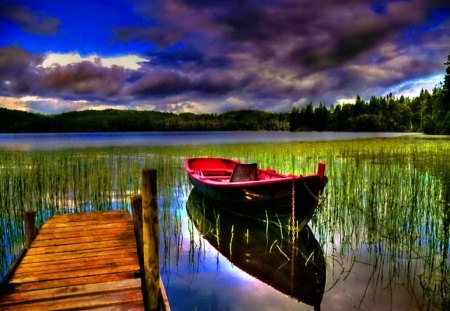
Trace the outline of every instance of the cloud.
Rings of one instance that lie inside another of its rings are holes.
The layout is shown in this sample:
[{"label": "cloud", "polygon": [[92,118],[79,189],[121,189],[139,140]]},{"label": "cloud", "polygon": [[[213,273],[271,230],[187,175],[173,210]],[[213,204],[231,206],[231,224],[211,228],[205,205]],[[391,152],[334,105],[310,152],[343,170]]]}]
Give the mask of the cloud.
[{"label": "cloud", "polygon": [[203,53],[196,49],[188,48],[181,48],[176,49],[152,52],[147,54],[149,58],[151,64],[155,64],[170,67],[175,67],[184,66],[187,64],[199,65],[203,65],[205,61],[205,57]]},{"label": "cloud", "polygon": [[[264,96],[278,100],[289,99],[292,104],[305,97],[330,104],[342,97],[354,96],[358,94],[377,95],[381,88],[397,83],[402,79],[414,78],[442,70],[442,66],[433,60],[444,60],[449,47],[444,44],[450,40],[448,18],[422,32],[419,28],[427,25],[431,12],[444,5],[442,1],[384,1],[375,3],[368,0],[333,1],[321,0],[312,2],[304,0],[266,1],[230,1],[169,0],[152,3],[159,8],[155,11],[145,2],[140,3],[141,12],[155,22],[151,27],[152,32],[172,34],[190,48],[182,50],[165,49],[150,56],[157,65],[175,67],[181,73],[191,77],[193,70],[200,74],[209,70],[212,64],[208,60],[220,58],[226,66],[217,68],[233,76],[245,76],[252,80],[224,87],[227,93],[232,93],[251,104],[254,100]],[[147,37],[152,42],[163,45],[169,41],[158,43]]]},{"label": "cloud", "polygon": [[76,63],[80,63],[84,61],[88,61],[106,67],[110,68],[114,66],[118,66],[127,69],[135,70],[140,68],[141,64],[147,61],[147,59],[141,57],[133,54],[121,56],[111,57],[102,57],[94,54],[86,57],[82,57],[79,53],[48,53],[42,63],[42,67],[47,68],[53,66],[64,66]]},{"label": "cloud", "polygon": [[84,95],[87,98],[105,99],[110,99],[120,95],[127,76],[127,71],[122,67],[114,66],[110,68],[106,67],[87,61],[81,61],[83,62],[71,64],[64,66],[55,66],[43,70],[40,80],[36,83],[36,87],[41,91],[36,90],[36,93],[49,95],[55,93],[64,98],[72,98],[77,99]]},{"label": "cloud", "polygon": [[129,94],[140,98],[144,97],[174,95],[187,91],[189,88],[190,82],[188,77],[183,76],[178,73],[174,71],[148,71],[138,80],[129,88]]},{"label": "cloud", "polygon": [[45,57],[31,54],[22,49],[13,47],[4,47],[0,49],[0,95],[21,97],[26,95],[31,96],[35,96],[77,100],[85,99],[94,100],[100,99],[114,101],[115,96],[119,99],[130,71],[126,68],[114,65],[107,67],[103,66],[101,62],[95,59],[92,61],[82,60],[81,62],[69,63],[64,65],[54,64],[48,66],[44,62]]},{"label": "cloud", "polygon": [[30,10],[29,8],[22,6],[7,5],[3,4],[4,5],[0,5],[0,17],[4,17],[17,24],[26,31],[42,35],[51,35],[55,34],[58,30],[59,24],[59,20],[55,18],[51,17],[43,16],[37,13]]},{"label": "cloud", "polygon": [[17,47],[4,47],[0,49],[0,95],[6,96],[15,95],[22,95],[32,91],[34,83],[39,79],[40,75],[39,69],[37,67],[42,63],[43,57],[41,56],[31,54]]},{"label": "cloud", "polygon": [[238,77],[238,74],[233,74],[225,71],[215,70],[205,70],[199,77],[193,81],[193,89],[198,92],[202,94],[208,95],[215,94],[225,94],[231,92],[238,92],[244,88],[249,82],[249,77],[243,76]]},{"label": "cloud", "polygon": [[[7,97],[35,96],[75,102],[86,101],[91,105],[155,109],[169,111],[224,111],[232,109],[249,108],[281,111],[305,105],[311,101],[330,105],[343,98],[354,98],[358,94],[367,99],[374,95],[381,95],[403,83],[443,72],[450,38],[450,11],[441,10],[446,2],[433,0],[393,1],[352,0],[346,1],[316,0],[247,1],[165,0],[153,1],[135,0],[134,12],[147,22],[136,25],[120,25],[113,31],[118,41],[123,43],[136,42],[148,44],[148,51],[142,54],[117,55],[113,57],[105,57],[96,53],[82,57],[77,51],[71,54],[54,53],[35,55],[16,47],[0,47],[0,95]],[[432,13],[438,10],[441,14],[437,20]],[[416,83],[410,83],[411,87],[421,87]]]},{"label": "cloud", "polygon": [[41,64],[43,60],[43,57],[29,53],[22,49],[17,47],[2,47],[0,50],[0,67],[2,76],[12,76],[17,75],[23,72],[33,68]]},{"label": "cloud", "polygon": [[183,102],[179,102],[171,103],[167,104],[165,108],[166,111],[177,113],[204,113],[211,112],[213,111],[209,111],[211,107],[209,104],[200,102],[190,101],[181,101]]},{"label": "cloud", "polygon": [[57,98],[48,98],[36,96],[25,96],[20,98],[10,97],[0,97],[0,107],[9,109],[40,113],[44,111],[50,114],[59,113],[71,110],[80,110],[87,109],[98,106],[86,101],[68,101]]},{"label": "cloud", "polygon": [[0,107],[14,110],[29,111],[30,111],[30,109],[27,103],[27,102],[17,98],[11,97],[4,97],[0,96]]},{"label": "cloud", "polygon": [[121,42],[136,41],[140,41],[149,42],[147,41],[155,42],[158,46],[163,47],[168,47],[182,39],[182,35],[181,31],[172,28],[172,29],[169,28],[162,31],[158,28],[154,27],[132,27],[128,26],[126,27],[119,27],[116,31],[116,38]]},{"label": "cloud", "polygon": [[403,96],[412,98],[419,95],[421,89],[426,89],[431,90],[437,85],[444,80],[444,74],[437,74],[439,75],[434,75],[416,79],[402,82],[387,89],[383,95],[387,95],[391,93],[395,96],[399,96],[403,95]]}]

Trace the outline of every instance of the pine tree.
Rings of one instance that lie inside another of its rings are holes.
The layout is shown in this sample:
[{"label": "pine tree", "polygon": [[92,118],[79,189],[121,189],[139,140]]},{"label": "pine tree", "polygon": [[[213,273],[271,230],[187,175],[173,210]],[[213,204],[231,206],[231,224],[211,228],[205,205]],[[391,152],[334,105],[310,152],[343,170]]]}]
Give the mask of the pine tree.
[{"label": "pine tree", "polygon": [[439,103],[438,104],[438,112],[440,121],[438,123],[438,133],[443,134],[450,135],[450,53],[449,53],[447,61],[444,65],[447,65],[446,72],[444,79],[443,87],[440,95],[438,98]]},{"label": "pine tree", "polygon": [[446,63],[443,64],[447,65],[446,72],[446,76],[445,74],[442,92],[442,98],[441,107],[445,112],[449,112],[450,110],[450,52]]}]

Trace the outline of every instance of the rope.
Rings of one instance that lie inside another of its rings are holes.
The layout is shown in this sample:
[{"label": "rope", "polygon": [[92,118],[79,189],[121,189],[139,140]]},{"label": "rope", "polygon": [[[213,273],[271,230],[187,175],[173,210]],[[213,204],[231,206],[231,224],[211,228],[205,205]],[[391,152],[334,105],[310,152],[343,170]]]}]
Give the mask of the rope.
[{"label": "rope", "polygon": [[322,193],[319,193],[319,196],[316,196],[311,190],[305,181],[302,175],[300,177],[306,189],[309,194],[314,199],[318,202],[322,199],[323,199],[323,197]]}]

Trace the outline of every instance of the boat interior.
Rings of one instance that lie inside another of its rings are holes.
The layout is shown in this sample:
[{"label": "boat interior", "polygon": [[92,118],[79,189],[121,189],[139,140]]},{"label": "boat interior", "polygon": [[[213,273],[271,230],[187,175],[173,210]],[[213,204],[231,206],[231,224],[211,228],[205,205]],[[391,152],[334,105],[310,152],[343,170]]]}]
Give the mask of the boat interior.
[{"label": "boat interior", "polygon": [[229,162],[227,161],[215,163],[209,159],[209,165],[204,165],[207,163],[190,163],[193,173],[197,175],[200,179],[223,182],[239,182],[274,179],[286,178],[286,176],[270,169],[264,170],[258,169],[257,164],[253,163],[248,164],[244,163]]}]

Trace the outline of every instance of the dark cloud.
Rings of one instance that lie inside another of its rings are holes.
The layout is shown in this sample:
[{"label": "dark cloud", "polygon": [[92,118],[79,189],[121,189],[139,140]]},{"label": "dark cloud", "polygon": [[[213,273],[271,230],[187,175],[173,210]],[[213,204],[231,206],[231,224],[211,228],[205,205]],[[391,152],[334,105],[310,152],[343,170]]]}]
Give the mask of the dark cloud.
[{"label": "dark cloud", "polygon": [[41,64],[43,60],[43,56],[38,56],[27,52],[20,48],[14,47],[0,47],[0,92],[3,96],[16,95],[24,95],[31,91],[32,91],[34,83],[40,78],[40,71],[37,66]]},{"label": "dark cloud", "polygon": [[230,61],[226,55],[219,55],[210,57],[207,52],[200,51],[198,48],[186,47],[167,49],[160,51],[155,51],[147,53],[146,56],[149,60],[147,64],[150,67],[155,65],[167,67],[204,68],[221,68],[226,69],[230,65]]},{"label": "dark cloud", "polygon": [[150,27],[118,27],[116,31],[116,36],[121,42],[136,41],[140,41],[153,42],[158,46],[163,48],[168,47],[183,39],[182,38],[182,32],[176,28],[152,26]]},{"label": "dark cloud", "polygon": [[205,62],[205,57],[203,53],[196,49],[183,48],[179,49],[176,49],[160,51],[148,53],[146,56],[150,59],[149,64],[156,64],[169,67],[173,66],[177,66],[184,65],[187,63],[191,63],[199,65],[203,65]]},{"label": "dark cloud", "polygon": [[266,14],[269,14],[264,9],[257,5],[251,4],[242,4],[237,4],[228,8],[222,12],[215,13],[214,19],[216,22],[224,24],[226,27],[226,35],[232,39],[237,40],[268,40],[270,33],[266,30],[271,27],[270,22],[271,24],[270,17]]},{"label": "dark cloud", "polygon": [[231,91],[235,92],[244,87],[248,82],[248,78],[238,78],[226,72],[214,70],[209,70],[195,76],[191,76],[183,75],[176,71],[163,70],[148,70],[129,87],[127,94],[139,98],[150,98],[165,96],[171,96],[183,94],[187,96],[193,96],[196,94],[205,97],[213,95],[223,95]]},{"label": "dark cloud", "polygon": [[205,72],[197,79],[193,80],[193,90],[194,90],[202,94],[210,95],[213,94],[225,94],[231,92],[231,91],[238,92],[241,90],[250,82],[248,77],[238,78],[226,72],[209,70]]},{"label": "dark cloud", "polygon": [[32,11],[28,8],[23,6],[17,6],[5,4],[0,5],[0,17],[6,18],[17,24],[21,27],[26,31],[38,34],[45,35],[49,35],[54,34],[57,32],[59,25],[59,20],[55,18],[51,17],[43,16],[37,13]]},{"label": "dark cloud", "polygon": [[45,96],[62,98],[81,99],[87,95],[90,99],[96,98],[101,99],[112,99],[120,95],[125,84],[130,71],[114,65],[111,69],[88,61],[62,66],[57,65],[47,68],[41,66],[44,56],[30,54],[22,49],[14,47],[4,47],[0,49],[0,91],[2,96],[22,96],[26,95]]},{"label": "dark cloud", "polygon": [[13,77],[18,74],[20,74],[33,68],[41,64],[43,60],[43,57],[38,55],[34,55],[18,47],[7,47],[0,47],[0,74],[2,78]]},{"label": "dark cloud", "polygon": [[164,96],[171,95],[176,95],[185,92],[189,90],[191,82],[188,78],[177,73],[173,71],[150,71],[146,73],[130,87],[128,94],[139,98]]},{"label": "dark cloud", "polygon": [[78,97],[82,95],[87,95],[96,98],[110,98],[120,95],[127,76],[127,72],[123,67],[114,66],[111,68],[103,67],[88,61],[71,64],[64,66],[53,66],[43,71],[37,85],[41,91],[39,95],[43,95],[44,92],[50,95],[56,93],[63,97]]}]

